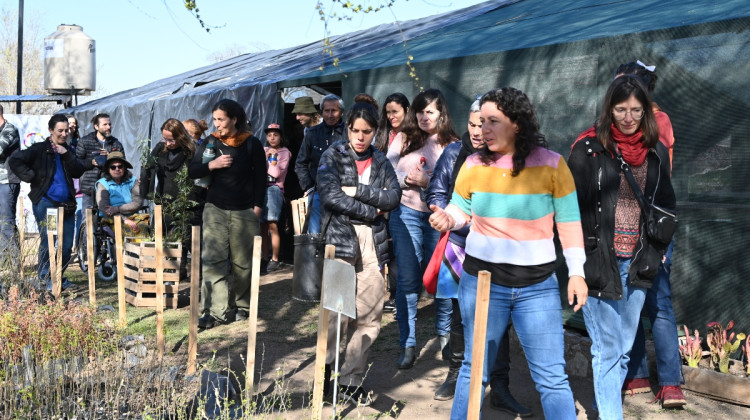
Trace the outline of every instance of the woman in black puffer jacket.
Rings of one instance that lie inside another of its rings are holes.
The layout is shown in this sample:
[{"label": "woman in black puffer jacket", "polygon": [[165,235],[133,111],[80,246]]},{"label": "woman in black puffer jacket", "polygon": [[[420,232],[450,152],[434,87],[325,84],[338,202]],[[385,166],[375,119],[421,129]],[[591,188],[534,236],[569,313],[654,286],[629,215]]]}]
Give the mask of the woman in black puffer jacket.
[{"label": "woman in black puffer jacket", "polygon": [[[340,371],[339,384],[342,397],[366,405],[371,399],[361,385],[366,368],[369,349],[379,333],[385,294],[383,267],[391,258],[389,235],[384,213],[394,209],[400,204],[401,192],[395,171],[384,154],[371,145],[378,127],[377,109],[367,103],[357,103],[350,111],[346,120],[349,140],[335,143],[322,155],[317,174],[317,183],[323,210],[321,229],[326,238],[326,243],[335,245],[335,258],[355,266],[356,275],[356,319],[341,316],[341,329],[347,328],[348,340],[345,359]],[[336,317],[330,317],[324,393],[328,393],[331,368],[337,349],[335,344],[337,327]]]}]

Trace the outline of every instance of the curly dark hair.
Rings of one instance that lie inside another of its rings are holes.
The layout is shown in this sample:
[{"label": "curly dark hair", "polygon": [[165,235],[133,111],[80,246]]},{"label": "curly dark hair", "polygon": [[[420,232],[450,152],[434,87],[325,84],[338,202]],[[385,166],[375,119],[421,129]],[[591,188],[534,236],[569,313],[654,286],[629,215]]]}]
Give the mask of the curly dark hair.
[{"label": "curly dark hair", "polygon": [[[516,176],[524,169],[526,159],[536,147],[548,147],[545,137],[540,131],[540,127],[532,104],[526,94],[520,90],[510,87],[504,87],[491,90],[484,94],[480,100],[480,107],[487,103],[494,103],[500,111],[514,123],[518,125],[519,130],[515,139],[515,150],[513,156],[513,165],[512,176]],[[486,165],[499,158],[497,154],[485,147],[479,151],[481,159]]]}]

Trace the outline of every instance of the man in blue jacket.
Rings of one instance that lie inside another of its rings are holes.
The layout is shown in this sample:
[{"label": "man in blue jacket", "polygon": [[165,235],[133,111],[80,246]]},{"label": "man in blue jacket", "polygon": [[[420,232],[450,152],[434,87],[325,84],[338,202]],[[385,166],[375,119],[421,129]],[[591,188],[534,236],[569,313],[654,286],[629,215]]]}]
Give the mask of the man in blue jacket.
[{"label": "man in blue jacket", "polygon": [[[82,176],[84,168],[72,153],[72,147],[67,144],[68,132],[68,120],[62,113],[51,116],[48,125],[50,135],[46,141],[34,144],[27,149],[15,153],[10,157],[9,164],[12,171],[23,181],[31,184],[29,198],[33,205],[33,211],[41,238],[38,255],[38,277],[40,282],[46,282],[48,290],[51,290],[51,280],[49,276],[49,257],[46,224],[47,209],[62,207],[66,208],[63,220],[62,250],[63,254],[63,272],[69,261],[72,247],[76,205],[73,179]],[[65,280],[63,284],[63,290],[71,284]],[[56,246],[60,246],[58,237]]]}]

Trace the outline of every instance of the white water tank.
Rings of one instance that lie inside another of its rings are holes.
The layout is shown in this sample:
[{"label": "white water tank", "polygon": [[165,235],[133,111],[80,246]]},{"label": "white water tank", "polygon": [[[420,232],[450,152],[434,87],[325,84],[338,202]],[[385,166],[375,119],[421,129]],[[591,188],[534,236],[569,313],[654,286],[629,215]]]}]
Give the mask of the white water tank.
[{"label": "white water tank", "polygon": [[82,27],[77,25],[67,25],[63,24],[58,26],[57,31],[44,38],[44,60],[45,64],[44,87],[50,94],[67,94],[74,93],[87,95],[96,89],[95,40],[84,33]]}]

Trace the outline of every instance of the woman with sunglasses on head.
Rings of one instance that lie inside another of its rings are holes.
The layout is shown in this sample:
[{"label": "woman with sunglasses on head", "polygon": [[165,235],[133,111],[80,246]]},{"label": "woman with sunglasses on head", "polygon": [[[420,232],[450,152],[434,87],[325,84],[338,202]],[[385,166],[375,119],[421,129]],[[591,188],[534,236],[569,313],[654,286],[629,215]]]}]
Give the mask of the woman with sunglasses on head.
[{"label": "woman with sunglasses on head", "polygon": [[[397,364],[399,369],[410,369],[417,359],[416,327],[418,299],[423,288],[422,276],[425,268],[437,245],[439,234],[429,224],[430,211],[424,193],[438,159],[447,145],[457,140],[458,136],[453,129],[450,115],[444,95],[438,89],[427,89],[416,96],[408,113],[402,131],[396,135],[387,153],[388,158],[395,169],[402,190],[401,205],[390,214],[389,226],[392,235],[397,268],[396,315],[399,327],[399,341],[401,352]],[[435,298],[435,324],[442,351],[447,345],[450,333],[451,311],[452,306],[450,299]]]},{"label": "woman with sunglasses on head", "polygon": [[659,141],[659,133],[647,89],[636,77],[624,75],[612,81],[606,93],[596,125],[580,135],[572,147],[568,162],[576,184],[586,251],[585,276],[589,289],[589,301],[583,309],[587,331],[592,340],[591,347],[596,409],[602,419],[622,419],[621,389],[627,374],[629,357],[647,290],[652,284],[667,247],[646,235],[643,213],[633,188],[623,172],[629,170],[641,192],[649,203],[670,210],[675,210],[676,202],[670,179],[668,150]]}]

